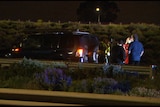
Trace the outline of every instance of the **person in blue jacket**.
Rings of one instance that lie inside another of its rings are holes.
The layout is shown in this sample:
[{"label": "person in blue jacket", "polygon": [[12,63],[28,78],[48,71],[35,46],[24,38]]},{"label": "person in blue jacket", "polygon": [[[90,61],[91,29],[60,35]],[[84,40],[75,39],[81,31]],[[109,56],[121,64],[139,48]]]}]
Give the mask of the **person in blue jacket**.
[{"label": "person in blue jacket", "polygon": [[130,64],[135,65],[139,65],[141,60],[141,58],[144,53],[144,49],[143,44],[138,40],[138,36],[139,35],[135,34],[133,36],[134,41],[130,43],[132,44],[129,45],[129,50],[128,51],[130,59]]}]

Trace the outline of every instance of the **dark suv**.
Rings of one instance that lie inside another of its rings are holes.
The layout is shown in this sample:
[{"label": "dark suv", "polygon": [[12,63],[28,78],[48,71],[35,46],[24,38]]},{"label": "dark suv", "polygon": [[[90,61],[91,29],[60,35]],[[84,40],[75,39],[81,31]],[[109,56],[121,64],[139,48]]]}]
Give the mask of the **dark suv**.
[{"label": "dark suv", "polygon": [[51,33],[39,33],[31,34],[20,43],[19,42],[18,46],[14,46],[10,53],[6,56],[14,58],[19,58],[24,57],[34,59],[42,59],[61,60],[66,60],[84,62],[94,62],[98,63],[98,54],[99,42],[97,36],[94,35],[87,32],[83,32],[77,31],[73,32],[59,31],[55,31]]}]

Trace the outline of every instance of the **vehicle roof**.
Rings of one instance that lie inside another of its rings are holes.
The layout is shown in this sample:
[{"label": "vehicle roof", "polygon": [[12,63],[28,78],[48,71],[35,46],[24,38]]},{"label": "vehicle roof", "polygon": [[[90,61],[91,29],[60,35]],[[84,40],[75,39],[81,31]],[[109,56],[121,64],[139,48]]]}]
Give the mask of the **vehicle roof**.
[{"label": "vehicle roof", "polygon": [[91,34],[89,32],[77,31],[75,31],[71,32],[75,35],[82,35]]},{"label": "vehicle roof", "polygon": [[58,31],[46,32],[37,32],[29,34],[30,36],[33,35],[48,35],[52,34],[50,35],[55,34],[56,35],[57,33],[57,35],[61,34],[59,35],[67,34],[80,35],[88,35],[91,33],[83,31],[76,30],[78,31],[69,31],[57,30]]}]

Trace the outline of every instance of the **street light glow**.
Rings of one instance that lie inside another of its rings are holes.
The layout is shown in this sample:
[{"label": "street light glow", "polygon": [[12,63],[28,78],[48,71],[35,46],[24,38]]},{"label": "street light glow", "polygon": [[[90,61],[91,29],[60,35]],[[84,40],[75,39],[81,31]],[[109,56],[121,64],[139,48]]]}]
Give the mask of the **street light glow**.
[{"label": "street light glow", "polygon": [[99,11],[100,13],[100,8],[98,7],[97,6],[96,10],[98,13],[98,23],[100,24],[101,23],[100,20],[100,15]]},{"label": "street light glow", "polygon": [[98,12],[101,10],[97,7],[96,10]]}]

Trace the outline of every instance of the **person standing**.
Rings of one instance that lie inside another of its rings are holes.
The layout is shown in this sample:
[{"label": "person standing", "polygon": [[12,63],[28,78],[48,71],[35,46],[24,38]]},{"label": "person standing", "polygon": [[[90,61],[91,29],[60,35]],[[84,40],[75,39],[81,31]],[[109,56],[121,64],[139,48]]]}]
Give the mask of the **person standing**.
[{"label": "person standing", "polygon": [[108,64],[109,64],[110,51],[111,49],[110,45],[110,41],[107,40],[106,43],[105,56],[105,63]]},{"label": "person standing", "polygon": [[123,47],[123,41],[122,40],[118,40],[116,44],[112,47],[111,52],[111,63],[121,65],[125,64],[124,63],[124,61],[126,57],[125,51]]},{"label": "person standing", "polygon": [[135,65],[139,65],[141,60],[141,58],[144,53],[144,49],[143,44],[138,40],[138,36],[139,35],[135,34],[133,36],[134,41],[130,43],[132,44],[129,45],[128,55],[129,53],[130,60],[130,64]]},{"label": "person standing", "polygon": [[131,37],[127,37],[127,38],[123,46],[123,47],[125,51],[126,57],[124,62],[125,64],[129,64],[129,58],[128,49],[131,42],[133,42],[133,35],[129,36]]},{"label": "person standing", "polygon": [[110,42],[107,38],[103,38],[103,39],[100,43],[99,47],[100,51],[99,54],[100,52],[100,56],[99,59],[100,57],[100,62],[105,63],[107,66],[109,63],[110,49]]}]

